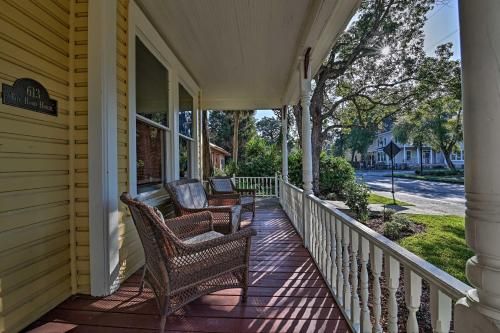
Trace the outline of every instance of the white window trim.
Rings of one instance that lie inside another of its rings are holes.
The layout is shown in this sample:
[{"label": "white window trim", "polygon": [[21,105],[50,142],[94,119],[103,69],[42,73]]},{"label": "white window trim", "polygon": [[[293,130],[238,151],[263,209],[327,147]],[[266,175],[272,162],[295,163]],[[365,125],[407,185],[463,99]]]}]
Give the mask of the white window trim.
[{"label": "white window trim", "polygon": [[[178,92],[178,84],[182,84],[193,97],[193,138],[188,138],[194,141],[198,140],[197,122],[199,118],[197,114],[198,96],[200,89],[198,84],[174,54],[135,2],[131,1],[129,7],[128,34],[128,49],[129,111],[129,191],[133,197],[137,194],[136,137],[135,139],[136,128],[135,124],[136,110],[135,39],[137,35],[153,54],[167,69],[169,73],[169,126],[166,144],[167,163],[170,160],[170,165],[165,165],[167,181],[179,179],[179,147],[178,114],[179,107]],[[198,145],[192,144],[192,150],[191,168],[193,177],[198,176]]]},{"label": "white window trim", "polygon": [[118,204],[117,121],[116,30],[116,0],[107,1],[90,1],[88,11],[89,30],[88,53],[88,109],[93,111],[88,114],[89,178],[89,240],[90,256],[90,286],[92,296],[98,296],[109,295],[119,287],[119,234],[118,229],[119,219]]}]

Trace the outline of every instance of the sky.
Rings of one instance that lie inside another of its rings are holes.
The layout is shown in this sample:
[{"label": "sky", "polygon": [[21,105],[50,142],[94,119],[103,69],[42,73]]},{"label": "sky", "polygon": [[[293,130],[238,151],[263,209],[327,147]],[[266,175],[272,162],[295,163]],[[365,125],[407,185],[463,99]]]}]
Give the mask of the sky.
[{"label": "sky", "polygon": [[[458,16],[458,0],[449,0],[435,6],[427,15],[427,21],[424,27],[424,32],[425,36],[424,43],[424,49],[428,55],[433,55],[436,46],[449,42],[453,43],[454,59],[460,59],[459,25]],[[266,116],[269,117],[274,117],[272,110],[257,110],[255,117],[258,120]]]}]

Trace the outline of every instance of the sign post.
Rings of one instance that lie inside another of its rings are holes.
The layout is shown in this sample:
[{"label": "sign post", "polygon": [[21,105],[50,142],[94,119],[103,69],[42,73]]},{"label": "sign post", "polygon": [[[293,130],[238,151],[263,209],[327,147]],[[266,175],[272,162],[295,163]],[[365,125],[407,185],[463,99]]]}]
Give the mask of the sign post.
[{"label": "sign post", "polygon": [[395,197],[394,182],[394,158],[401,150],[401,148],[399,147],[391,140],[389,144],[383,148],[384,152],[391,158],[391,170],[392,190],[392,195],[394,206],[396,203]]}]

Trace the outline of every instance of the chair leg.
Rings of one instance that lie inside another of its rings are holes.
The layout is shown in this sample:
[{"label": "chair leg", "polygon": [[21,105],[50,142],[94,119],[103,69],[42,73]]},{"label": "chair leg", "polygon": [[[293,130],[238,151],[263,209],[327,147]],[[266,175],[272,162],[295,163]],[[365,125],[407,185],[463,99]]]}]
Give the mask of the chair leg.
[{"label": "chair leg", "polygon": [[166,320],[167,316],[166,313],[164,313],[161,315],[160,324],[160,333],[164,333],[165,331]]},{"label": "chair leg", "polygon": [[139,293],[140,295],[143,291],[145,284],[145,278],[146,270],[147,270],[146,266],[144,266],[141,279],[139,289]]},{"label": "chair leg", "polygon": [[242,303],[246,303],[248,298],[248,285],[246,285],[246,286],[242,288],[242,292],[241,301]]}]

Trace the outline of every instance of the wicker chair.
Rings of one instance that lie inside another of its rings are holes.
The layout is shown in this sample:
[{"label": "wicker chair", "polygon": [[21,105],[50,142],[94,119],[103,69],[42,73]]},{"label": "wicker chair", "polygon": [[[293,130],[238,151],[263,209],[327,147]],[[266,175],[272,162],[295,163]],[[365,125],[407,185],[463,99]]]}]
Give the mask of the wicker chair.
[{"label": "wicker chair", "polygon": [[255,216],[255,209],[256,189],[241,189],[237,188],[230,177],[226,176],[218,176],[209,178],[209,182],[211,187],[214,194],[240,194],[240,203],[242,207],[242,210],[252,212],[252,220]]},{"label": "wicker chair", "polygon": [[200,181],[196,179],[183,179],[168,183],[166,188],[170,195],[174,204],[176,212],[178,216],[204,211],[209,211],[212,213],[215,232],[216,231],[227,234],[239,231],[241,214],[240,198],[239,194],[208,195]]},{"label": "wicker chair", "polygon": [[161,214],[157,209],[131,198],[128,193],[123,193],[120,198],[129,207],[144,249],[145,255],[144,281],[154,292],[161,317],[160,324],[160,332],[164,331],[167,316],[199,297],[218,290],[232,288],[243,288],[242,302],[246,302],[248,287],[249,256],[250,252],[251,237],[257,233],[250,227],[230,235],[223,235],[214,231],[211,213],[205,212],[164,220]]}]

